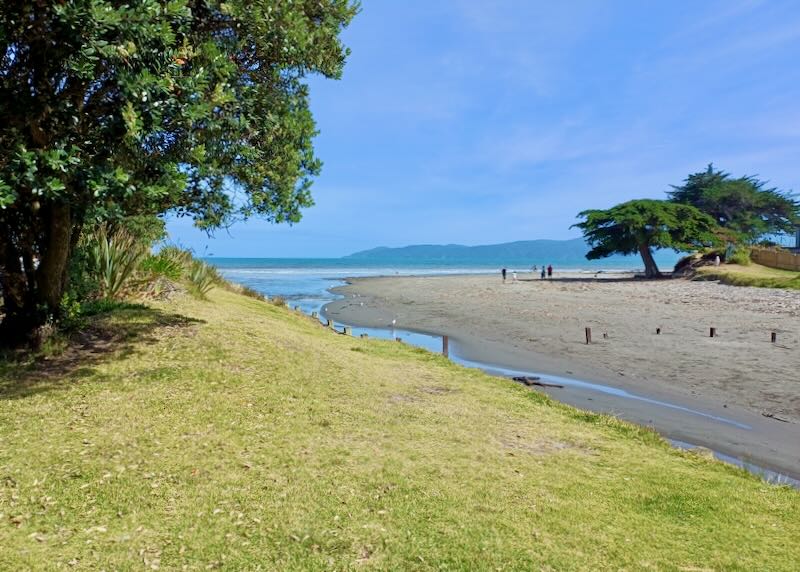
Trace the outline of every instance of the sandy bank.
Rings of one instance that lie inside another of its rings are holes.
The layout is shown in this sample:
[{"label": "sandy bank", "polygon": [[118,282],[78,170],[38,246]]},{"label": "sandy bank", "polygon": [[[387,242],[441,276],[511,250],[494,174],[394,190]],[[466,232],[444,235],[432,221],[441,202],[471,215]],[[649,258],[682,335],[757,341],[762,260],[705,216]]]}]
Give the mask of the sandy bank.
[{"label": "sandy bank", "polygon": [[[732,287],[709,282],[670,280],[654,282],[637,281],[623,275],[602,275],[597,279],[571,274],[547,282],[524,274],[519,281],[503,283],[497,276],[403,277],[356,279],[340,290],[348,297],[326,307],[332,318],[356,325],[386,327],[394,318],[398,327],[451,335],[463,356],[470,359],[599,382],[713,412],[745,419],[764,433],[758,437],[767,457],[782,456],[782,465],[800,468],[800,292]],[[724,448],[732,454],[751,455],[751,449],[737,449],[739,436],[727,434]],[[594,344],[585,345],[584,327],[592,327]],[[777,332],[778,344],[770,343],[770,332]],[[646,414],[627,416],[646,423]],[[715,327],[719,337],[709,338],[709,327]],[[708,446],[717,445],[720,439],[709,439]],[[676,417],[672,425],[683,423]]]}]

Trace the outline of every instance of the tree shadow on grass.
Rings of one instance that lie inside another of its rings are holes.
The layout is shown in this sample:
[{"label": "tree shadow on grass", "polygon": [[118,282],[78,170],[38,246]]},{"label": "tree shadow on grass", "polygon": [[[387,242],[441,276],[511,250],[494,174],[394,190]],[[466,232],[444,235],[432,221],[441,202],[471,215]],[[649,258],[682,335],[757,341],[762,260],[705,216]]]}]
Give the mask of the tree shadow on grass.
[{"label": "tree shadow on grass", "polygon": [[110,359],[122,359],[137,353],[142,346],[178,336],[194,335],[197,326],[205,321],[144,306],[131,306],[93,316],[84,328],[69,335],[62,350],[51,356],[20,354],[0,358],[0,400],[19,399],[44,392],[68,388],[96,373],[95,366]]}]

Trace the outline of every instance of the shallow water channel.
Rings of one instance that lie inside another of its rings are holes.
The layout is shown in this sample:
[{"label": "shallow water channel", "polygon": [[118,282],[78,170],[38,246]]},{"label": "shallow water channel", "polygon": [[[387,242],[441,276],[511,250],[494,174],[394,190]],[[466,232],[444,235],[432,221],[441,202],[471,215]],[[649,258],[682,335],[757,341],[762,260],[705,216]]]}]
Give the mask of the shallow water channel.
[{"label": "shallow water channel", "polygon": [[[612,396],[619,399],[639,401],[655,407],[678,411],[684,414],[695,416],[743,430],[750,430],[750,426],[738,421],[665,401],[654,399],[621,389],[592,382],[530,371],[525,371],[507,368],[500,365],[470,360],[459,355],[458,344],[451,339],[449,345],[449,360],[464,366],[480,369],[489,374],[507,378],[522,376],[539,378],[543,381],[583,391]],[[358,337],[364,334],[371,338],[387,340],[396,340],[440,354],[443,348],[443,337],[402,329],[351,327],[352,336]],[[800,480],[760,466],[747,461],[712,449],[711,451],[717,459],[735,465],[761,477],[771,484],[788,485],[800,490]],[[667,439],[676,448],[688,450],[705,448],[679,439]],[[343,332],[344,324],[339,324],[336,331]],[[558,399],[557,394],[553,394],[554,399]]]}]

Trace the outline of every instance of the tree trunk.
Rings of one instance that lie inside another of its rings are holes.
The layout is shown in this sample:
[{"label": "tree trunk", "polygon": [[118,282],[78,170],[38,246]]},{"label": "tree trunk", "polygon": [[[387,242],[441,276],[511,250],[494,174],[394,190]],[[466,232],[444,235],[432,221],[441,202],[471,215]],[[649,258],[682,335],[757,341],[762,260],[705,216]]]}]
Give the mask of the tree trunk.
[{"label": "tree trunk", "polygon": [[[29,344],[36,345],[42,341],[40,328],[58,314],[67,276],[67,266],[71,249],[71,212],[68,204],[49,204],[43,214],[44,231],[37,239],[35,233],[14,232],[10,230],[1,237],[2,245],[0,256],[0,285],[3,297],[3,315],[0,324],[0,346],[13,347]],[[28,247],[39,254],[35,270],[29,267],[35,264],[27,251]]]},{"label": "tree trunk", "polygon": [[25,270],[22,265],[22,256],[10,235],[3,236],[2,252],[0,252],[0,287],[3,299],[3,315],[0,324],[0,346],[15,347],[26,343],[29,328],[26,324],[30,322],[32,318],[29,314],[34,306],[31,302],[31,297]]},{"label": "tree trunk", "polygon": [[46,236],[40,252],[40,259],[36,274],[37,286],[35,297],[39,305],[45,306],[50,316],[58,311],[63,294],[66,271],[70,250],[72,234],[70,208],[68,204],[51,204],[46,219]]},{"label": "tree trunk", "polygon": [[646,244],[639,244],[639,250],[645,266],[645,276],[648,278],[657,278],[661,276],[660,272],[653,257],[650,247]]}]

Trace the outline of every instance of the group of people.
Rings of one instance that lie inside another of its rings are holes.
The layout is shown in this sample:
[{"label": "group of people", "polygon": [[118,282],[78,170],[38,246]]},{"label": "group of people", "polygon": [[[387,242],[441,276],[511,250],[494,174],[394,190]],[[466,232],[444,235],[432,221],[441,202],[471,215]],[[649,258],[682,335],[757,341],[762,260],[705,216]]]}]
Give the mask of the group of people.
[{"label": "group of people", "polygon": [[[540,272],[541,279],[552,278],[553,273],[553,269],[552,265],[547,265],[546,268],[543,264],[541,267],[541,274]],[[503,267],[501,271],[502,278],[504,283],[506,282],[508,272],[507,268]],[[515,281],[517,280],[517,272],[512,270],[512,280]],[[536,274],[537,268],[535,264],[532,268],[532,272]]]}]

